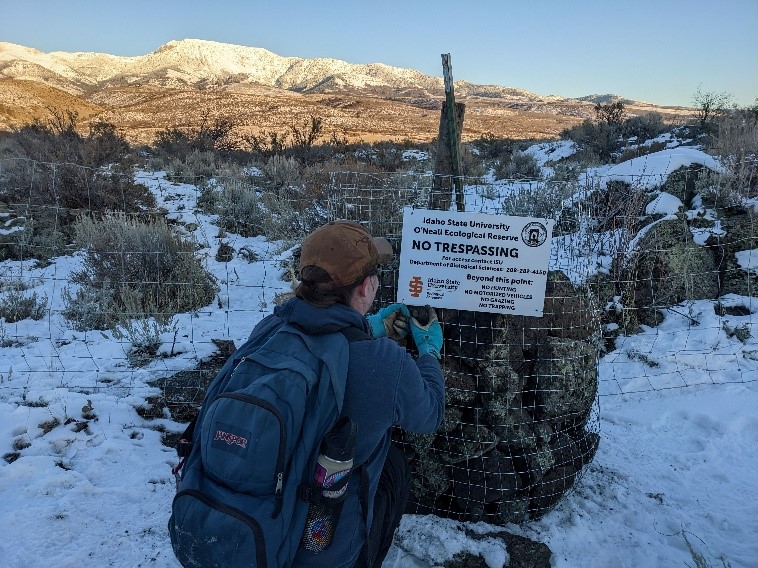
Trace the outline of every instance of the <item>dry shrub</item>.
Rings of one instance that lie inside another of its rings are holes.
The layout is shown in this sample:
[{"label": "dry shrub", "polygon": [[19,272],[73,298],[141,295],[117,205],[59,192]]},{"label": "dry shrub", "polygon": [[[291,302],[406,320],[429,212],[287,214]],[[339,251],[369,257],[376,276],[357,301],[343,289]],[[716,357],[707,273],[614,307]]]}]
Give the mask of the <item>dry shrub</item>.
[{"label": "dry shrub", "polygon": [[203,181],[197,185],[198,190],[196,202],[196,207],[198,211],[211,215],[219,214],[222,203],[222,192],[225,186],[216,178]]},{"label": "dry shrub", "polygon": [[49,215],[50,211],[39,211],[35,214],[16,208],[11,210],[14,219],[22,229],[11,233],[0,244],[0,261],[9,259],[16,260],[22,260],[35,259],[44,263],[55,257],[65,253],[67,238],[54,216]]},{"label": "dry shrub", "polygon": [[[215,186],[207,186],[201,190],[201,198],[205,211],[212,207],[219,216],[221,228],[225,231],[238,234],[245,237],[264,235],[271,240],[283,240],[287,244],[293,243],[308,233],[325,220],[314,205],[314,201],[318,204],[318,198],[311,196],[303,196],[303,186],[288,185],[289,175],[293,170],[288,173],[280,169],[276,172],[270,171],[272,177],[266,182],[273,186],[269,192],[238,177],[223,178]],[[273,170],[281,166],[288,170],[295,163],[286,158],[278,161]],[[281,173],[283,177],[277,177]]]},{"label": "dry shrub", "polygon": [[188,183],[197,183],[202,180],[212,178],[217,172],[216,154],[212,151],[201,151],[196,149],[181,157],[176,157],[169,160],[165,167],[167,173],[167,177],[170,181]]},{"label": "dry shrub", "polygon": [[523,152],[515,148],[510,154],[503,157],[496,167],[494,172],[497,179],[516,179],[520,180],[529,179],[541,179],[541,170],[534,156]]},{"label": "dry shrub", "polygon": [[553,167],[553,172],[548,180],[548,184],[563,183],[570,182],[578,185],[579,176],[583,169],[581,164],[574,160],[564,160],[556,163]]},{"label": "dry shrub", "polygon": [[655,112],[636,116],[632,116],[628,118],[623,122],[621,130],[624,138],[636,137],[640,142],[655,138],[667,130],[668,126],[663,122],[663,118],[661,114]]},{"label": "dry shrub", "polygon": [[[119,213],[112,213],[98,219],[88,216],[80,217],[75,226],[77,244],[85,249],[84,268],[72,276],[72,280],[82,286],[75,296],[68,294],[65,315],[77,325],[85,328],[96,323],[98,327],[111,327],[136,317],[151,317],[160,322],[165,322],[177,313],[195,310],[211,302],[217,291],[216,281],[202,266],[195,253],[195,246],[177,235],[163,218],[154,218],[144,221]],[[83,307],[98,309],[98,316],[85,315]]]},{"label": "dry shrub", "polygon": [[576,155],[578,159],[591,160],[593,156],[602,163],[610,163],[616,154],[623,146],[623,139],[621,135],[621,126],[604,123],[594,124],[591,120],[586,120],[580,124],[563,131],[562,137],[572,140],[579,146],[580,150]]},{"label": "dry shrub", "polygon": [[306,235],[326,221],[316,208],[307,205],[305,200],[300,197],[295,198],[285,195],[278,195],[271,193],[266,193],[261,196],[261,201],[264,213],[261,218],[263,233],[269,240],[282,240],[285,246],[290,246],[302,240]]},{"label": "dry shrub", "polygon": [[263,233],[263,219],[265,215],[265,209],[261,202],[258,189],[251,185],[237,180],[229,179],[223,181],[220,186],[206,190],[201,193],[204,203],[213,201],[215,209],[219,213],[221,227],[226,231],[237,233],[245,237],[257,236]]},{"label": "dry shrub", "polygon": [[706,206],[721,208],[738,207],[742,205],[745,198],[755,194],[755,186],[758,179],[758,166],[747,164],[731,164],[727,161],[725,171],[720,173],[707,170],[698,178],[695,184],[695,190],[701,195],[703,202]]},{"label": "dry shrub", "polygon": [[263,172],[269,189],[277,194],[290,188],[301,184],[300,172],[300,168],[296,160],[279,155],[273,155],[266,163],[263,168]]},{"label": "dry shrub", "polygon": [[120,322],[120,317],[114,302],[114,290],[110,288],[109,283],[103,282],[101,287],[91,286],[83,286],[79,288],[73,294],[69,288],[65,288],[62,293],[64,304],[63,316],[70,321],[74,329],[78,331],[85,331],[93,329],[105,329],[114,328]]},{"label": "dry shrub", "polygon": [[718,135],[715,142],[715,153],[720,157],[725,169],[725,173],[717,178],[713,175],[710,184],[715,190],[716,195],[723,200],[740,202],[744,198],[755,197],[758,193],[758,116],[748,111],[737,111],[721,118],[718,124]]},{"label": "dry shrub", "polygon": [[480,158],[484,160],[494,160],[500,158],[501,156],[510,154],[515,144],[514,140],[506,138],[498,138],[493,133],[488,131],[483,134],[479,139],[472,140],[470,144]]},{"label": "dry shrub", "polygon": [[650,144],[639,145],[623,150],[617,161],[620,163],[639,157],[655,153],[665,149],[667,146],[667,142],[654,142]]},{"label": "dry shrub", "polygon": [[750,156],[755,157],[758,153],[758,116],[747,112],[735,112],[720,119],[715,147],[717,154],[723,157],[734,156],[738,161]]},{"label": "dry shrub", "polygon": [[404,207],[411,206],[419,208],[428,207],[430,195],[432,191],[433,176],[425,174],[405,173],[400,172],[388,173],[332,172],[327,186],[329,198],[322,201],[321,209],[328,212],[329,219],[348,219],[360,222],[373,234],[387,236],[400,234]]},{"label": "dry shrub", "polygon": [[548,183],[537,180],[537,182],[521,182],[509,192],[501,197],[502,209],[505,214],[509,215],[558,219],[564,207],[564,201],[569,198],[577,192],[578,183],[569,181],[552,181]]},{"label": "dry shrub", "polygon": [[48,299],[46,295],[39,299],[35,291],[30,294],[15,290],[10,290],[0,298],[0,318],[4,318],[6,323],[14,323],[26,319],[40,320],[46,315]]},{"label": "dry shrub", "polygon": [[348,163],[326,163],[321,165],[306,167],[303,173],[305,199],[320,201],[327,199],[331,189],[335,184],[351,184],[359,188],[365,179],[377,178],[387,174],[374,165],[361,162],[352,161]]},{"label": "dry shrub", "polygon": [[33,259],[46,260],[65,252],[65,246],[72,238],[71,225],[82,212],[118,211],[133,213],[148,211],[155,207],[155,198],[145,185],[133,183],[131,176],[103,170],[97,170],[72,164],[59,164],[43,163],[27,160],[13,160],[3,165],[0,194],[0,199],[11,218],[22,220],[23,230],[12,233],[0,250],[0,259]]}]

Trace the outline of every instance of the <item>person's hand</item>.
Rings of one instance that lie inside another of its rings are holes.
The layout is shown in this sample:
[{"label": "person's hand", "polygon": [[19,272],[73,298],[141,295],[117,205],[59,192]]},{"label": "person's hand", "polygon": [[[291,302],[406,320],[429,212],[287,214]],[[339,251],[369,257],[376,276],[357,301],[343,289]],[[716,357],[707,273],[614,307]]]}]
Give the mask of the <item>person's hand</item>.
[{"label": "person's hand", "polygon": [[421,308],[419,313],[414,317],[410,318],[412,336],[420,355],[427,354],[431,354],[440,361],[443,336],[441,327],[436,312],[429,305],[424,308]]},{"label": "person's hand", "polygon": [[381,309],[375,314],[365,316],[371,326],[373,337],[388,337],[396,341],[402,339],[408,334],[410,325],[409,322],[410,314],[408,308],[403,304],[399,303],[395,303]]}]

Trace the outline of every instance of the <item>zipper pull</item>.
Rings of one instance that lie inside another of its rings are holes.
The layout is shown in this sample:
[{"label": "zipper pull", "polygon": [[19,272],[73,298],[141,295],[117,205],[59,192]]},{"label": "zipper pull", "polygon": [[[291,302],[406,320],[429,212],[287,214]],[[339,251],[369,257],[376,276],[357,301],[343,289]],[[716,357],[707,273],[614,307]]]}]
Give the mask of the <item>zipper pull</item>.
[{"label": "zipper pull", "polygon": [[283,472],[279,472],[277,475],[277,482],[275,490],[276,506],[274,511],[272,515],[272,519],[278,517],[281,512],[283,504],[282,487],[283,489]]},{"label": "zipper pull", "polygon": [[283,485],[283,472],[279,472],[277,475],[277,482],[275,492],[278,495],[280,495],[282,491]]}]

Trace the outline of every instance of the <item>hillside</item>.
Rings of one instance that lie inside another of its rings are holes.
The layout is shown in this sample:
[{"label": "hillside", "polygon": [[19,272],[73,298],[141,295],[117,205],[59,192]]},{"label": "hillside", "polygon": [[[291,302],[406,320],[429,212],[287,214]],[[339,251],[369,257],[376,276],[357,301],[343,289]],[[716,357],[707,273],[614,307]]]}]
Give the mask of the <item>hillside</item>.
[{"label": "hillside", "polygon": [[[334,59],[307,59],[281,56],[260,48],[189,39],[169,42],[152,53],[132,58],[96,53],[45,52],[0,41],[0,129],[7,130],[48,114],[50,108],[77,111],[83,120],[104,119],[120,127],[131,141],[152,142],[158,129],[196,125],[201,116],[231,118],[241,135],[268,130],[284,130],[312,115],[323,117],[326,133],[333,132],[354,140],[407,139],[427,141],[436,136],[444,90],[442,78],[379,63],[357,65]],[[583,100],[540,95],[520,89],[495,85],[478,85],[462,80],[455,83],[457,101],[467,104],[463,139],[475,139],[488,132],[500,137],[523,138],[554,138],[564,129],[593,115],[594,97]],[[664,107],[623,99],[630,113],[660,112],[672,119],[688,111],[682,108]]]},{"label": "hillside", "polygon": [[9,127],[30,122],[35,118],[48,115],[50,108],[57,108],[75,111],[85,121],[101,114],[104,108],[93,102],[87,100],[61,89],[43,83],[30,80],[0,79],[0,128],[7,130]]}]

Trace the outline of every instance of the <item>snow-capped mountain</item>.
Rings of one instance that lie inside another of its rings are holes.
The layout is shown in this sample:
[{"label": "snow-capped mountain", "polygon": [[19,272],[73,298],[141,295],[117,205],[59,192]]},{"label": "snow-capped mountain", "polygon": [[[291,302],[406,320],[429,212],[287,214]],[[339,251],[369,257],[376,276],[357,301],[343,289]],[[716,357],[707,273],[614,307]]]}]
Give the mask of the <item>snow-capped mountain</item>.
[{"label": "snow-capped mountain", "polygon": [[[151,144],[160,129],[195,124],[202,116],[226,117],[244,134],[287,129],[318,115],[331,131],[352,140],[429,140],[438,134],[439,111],[445,98],[443,80],[414,70],[381,64],[352,64],[338,59],[283,57],[265,49],[194,39],[169,42],[147,55],[125,57],[99,53],[44,52],[15,44],[0,42],[0,133],[37,120],[48,120],[51,112],[73,112],[84,127],[92,121],[103,120],[119,127],[130,140]],[[512,138],[538,138],[556,136],[566,128],[594,115],[595,103],[618,98],[614,95],[577,99],[541,95],[507,86],[474,84],[461,80],[455,82],[455,97],[467,106],[463,138],[472,140],[483,135]],[[683,109],[652,105],[623,99],[627,113],[656,112],[678,116]]]},{"label": "snow-capped mountain", "polygon": [[[408,92],[429,96],[439,96],[443,91],[443,79],[425,75],[416,70],[389,66],[381,63],[353,64],[338,59],[283,57],[262,48],[241,46],[203,40],[187,39],[167,43],[152,53],[143,56],[125,57],[96,53],[43,52],[14,44],[0,42],[0,77],[38,81],[78,94],[100,88],[136,85],[152,85],[164,87],[203,87],[236,84],[257,84],[298,92],[326,92],[356,90]],[[461,80],[455,84],[458,95],[503,98],[522,101],[559,100],[559,97],[542,97],[523,90],[491,85],[475,85]]]}]

